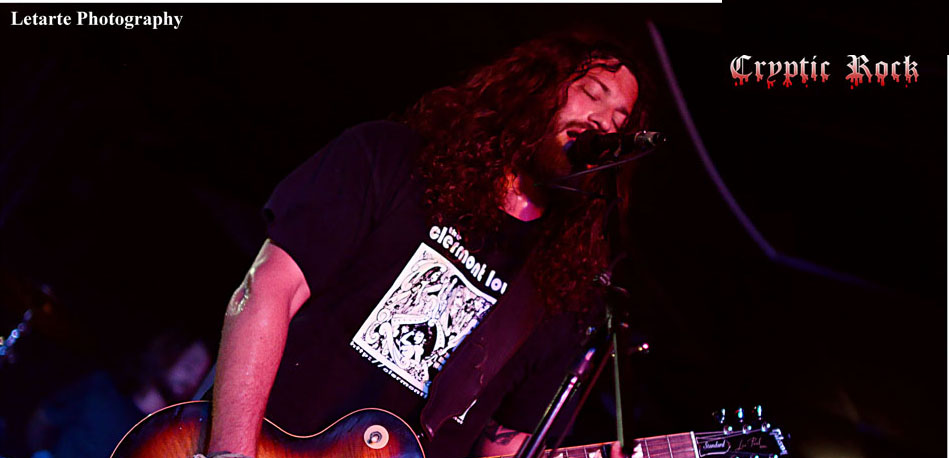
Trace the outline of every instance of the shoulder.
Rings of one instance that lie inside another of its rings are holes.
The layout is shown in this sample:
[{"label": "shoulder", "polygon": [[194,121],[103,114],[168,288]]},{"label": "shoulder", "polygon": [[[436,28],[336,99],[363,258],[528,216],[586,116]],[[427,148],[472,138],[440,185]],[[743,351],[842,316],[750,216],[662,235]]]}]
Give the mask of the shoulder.
[{"label": "shoulder", "polygon": [[421,140],[420,136],[413,130],[404,124],[386,120],[377,120],[358,124],[348,129],[341,134],[340,139],[357,142],[371,150],[386,149],[394,149],[402,147],[418,147]]},{"label": "shoulder", "polygon": [[401,135],[408,137],[417,135],[414,130],[409,127],[405,124],[399,122],[388,120],[373,120],[356,124],[346,131],[355,134],[371,136],[388,136],[386,135],[397,136]]},{"label": "shoulder", "polygon": [[395,189],[405,185],[405,180],[409,178],[417,164],[418,153],[422,145],[422,137],[405,124],[384,120],[361,123],[348,129],[341,135],[339,140],[354,146],[363,152],[367,170],[371,176],[377,191],[382,192],[391,192]]}]

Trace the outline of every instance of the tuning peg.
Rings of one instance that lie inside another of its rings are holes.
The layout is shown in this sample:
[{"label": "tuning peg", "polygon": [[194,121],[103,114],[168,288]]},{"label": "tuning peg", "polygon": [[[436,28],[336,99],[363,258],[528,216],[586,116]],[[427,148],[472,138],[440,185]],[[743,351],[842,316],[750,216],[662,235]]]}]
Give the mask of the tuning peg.
[{"label": "tuning peg", "polygon": [[726,409],[722,408],[720,411],[712,415],[718,420],[720,424],[724,424],[726,419]]},{"label": "tuning peg", "polygon": [[739,407],[736,413],[739,423],[743,423],[744,421],[744,413],[743,408]]},{"label": "tuning peg", "polygon": [[762,407],[760,404],[755,406],[755,410],[757,415],[757,419],[760,421],[762,418]]}]

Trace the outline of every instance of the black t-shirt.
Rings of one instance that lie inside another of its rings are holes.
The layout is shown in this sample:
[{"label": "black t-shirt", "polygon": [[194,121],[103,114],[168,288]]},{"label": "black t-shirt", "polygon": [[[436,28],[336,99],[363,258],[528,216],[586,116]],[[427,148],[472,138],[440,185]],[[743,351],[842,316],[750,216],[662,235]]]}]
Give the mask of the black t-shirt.
[{"label": "black t-shirt", "polygon": [[[518,307],[503,300],[529,253],[537,222],[524,222],[505,215],[500,232],[483,239],[469,240],[449,225],[429,225],[423,206],[424,183],[412,176],[419,137],[407,127],[393,122],[371,122],[348,129],[279,183],[264,210],[270,239],[295,259],[306,279],[312,296],[291,321],[287,343],[267,409],[267,417],[286,430],[297,435],[313,434],[353,410],[372,406],[389,410],[419,429],[419,413],[427,400],[429,384],[445,364],[452,364],[451,353],[495,307]],[[439,432],[434,444],[426,444],[430,456],[463,456],[489,416],[512,428],[530,431],[556,387],[581,335],[577,321],[566,314],[543,322],[470,411]]]}]

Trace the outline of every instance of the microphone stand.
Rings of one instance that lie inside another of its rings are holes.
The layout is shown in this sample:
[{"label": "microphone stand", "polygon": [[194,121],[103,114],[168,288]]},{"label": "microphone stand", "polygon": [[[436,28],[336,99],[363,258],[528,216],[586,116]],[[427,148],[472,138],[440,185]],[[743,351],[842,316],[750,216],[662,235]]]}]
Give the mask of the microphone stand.
[{"label": "microphone stand", "polygon": [[[606,313],[603,322],[586,343],[586,349],[568,371],[558,390],[532,434],[520,447],[514,458],[536,458],[544,451],[547,437],[553,425],[562,414],[569,414],[569,421],[564,432],[551,447],[557,449],[603,369],[612,357],[614,388],[616,400],[616,418],[617,436],[624,455],[629,456],[633,454],[636,443],[633,433],[633,416],[626,414],[632,411],[634,398],[624,386],[630,386],[633,370],[629,355],[635,352],[645,353],[648,347],[645,343],[633,349],[627,310],[619,301],[629,299],[629,294],[623,287],[612,284],[612,271],[619,262],[627,256],[621,252],[611,263],[607,271],[598,276],[597,282],[606,288]],[[608,219],[617,201],[617,197],[605,195],[560,184],[578,177],[616,167],[638,159],[654,151],[653,147],[628,157],[603,164],[562,177],[544,185],[550,188],[577,193],[590,197],[609,200],[608,208],[603,214],[604,232],[608,227]],[[565,411],[565,407],[581,387],[585,389],[581,399],[572,409]],[[609,450],[604,450],[606,456]]]},{"label": "microphone stand", "polygon": [[[633,417],[625,413],[633,411],[635,397],[624,387],[630,386],[634,371],[629,356],[633,353],[646,353],[648,345],[633,343],[630,327],[618,299],[608,298],[604,322],[597,329],[589,340],[581,357],[572,365],[533,433],[521,446],[515,456],[517,458],[537,458],[546,447],[546,440],[552,426],[562,414],[567,414],[570,419],[565,430],[569,428],[605,367],[612,358],[614,389],[616,400],[616,419],[617,435],[621,448],[626,456],[632,455],[636,444]],[[581,400],[569,410],[563,409],[581,388],[584,390]],[[609,285],[611,292],[610,296],[623,296],[624,288]],[[563,438],[563,434],[548,448],[557,449]]]}]

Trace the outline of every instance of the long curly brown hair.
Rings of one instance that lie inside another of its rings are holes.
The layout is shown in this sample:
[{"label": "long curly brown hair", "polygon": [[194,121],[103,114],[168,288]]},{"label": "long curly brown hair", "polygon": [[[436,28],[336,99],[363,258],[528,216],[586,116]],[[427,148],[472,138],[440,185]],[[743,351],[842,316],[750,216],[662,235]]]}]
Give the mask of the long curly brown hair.
[{"label": "long curly brown hair", "polygon": [[[500,212],[507,187],[506,171],[517,173],[528,168],[545,141],[552,140],[556,113],[565,104],[567,87],[595,67],[605,67],[614,72],[624,65],[638,78],[641,94],[623,130],[640,129],[645,119],[642,97],[650,89],[639,64],[626,56],[623,48],[601,38],[573,33],[534,40],[518,47],[502,58],[477,70],[461,84],[437,89],[425,95],[400,118],[426,140],[419,154],[420,176],[427,184],[425,203],[434,222],[452,225],[472,240],[498,229],[504,215]],[[537,288],[549,311],[585,310],[595,277],[608,264],[609,246],[602,227],[603,217],[608,205],[605,200],[559,193],[546,209],[537,242],[527,263]],[[614,177],[603,174],[585,180],[579,185],[584,189],[606,194],[618,194],[622,202],[627,188]],[[604,62],[620,63],[611,66]]]}]

